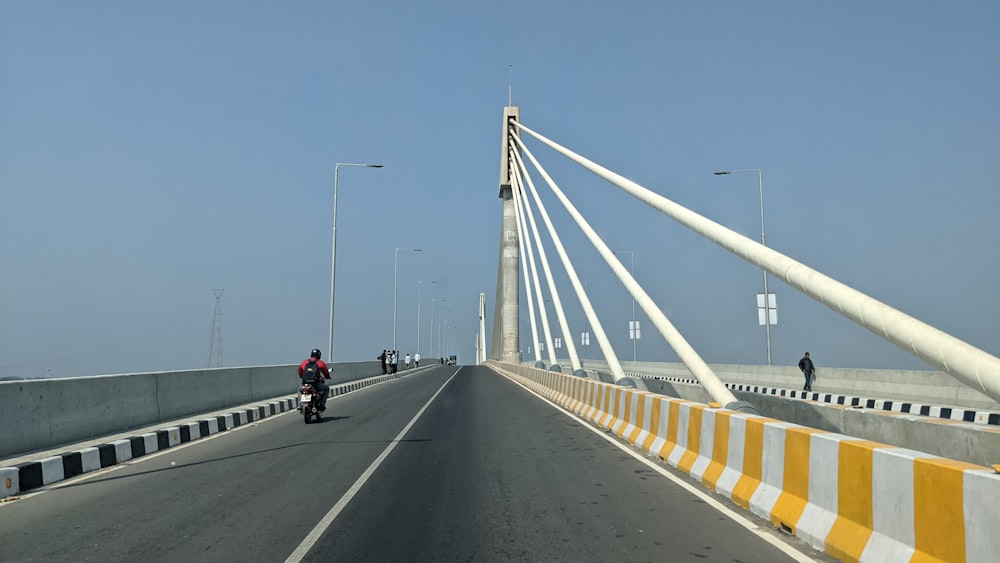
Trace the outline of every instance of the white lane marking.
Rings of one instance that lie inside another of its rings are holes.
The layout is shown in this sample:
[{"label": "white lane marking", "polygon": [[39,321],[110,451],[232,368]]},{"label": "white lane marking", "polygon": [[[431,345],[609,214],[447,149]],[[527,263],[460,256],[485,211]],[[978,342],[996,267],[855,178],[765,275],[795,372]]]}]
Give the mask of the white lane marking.
[{"label": "white lane marking", "polygon": [[617,437],[612,438],[605,432],[541,395],[514,379],[490,366],[496,372],[562,412],[582,426],[598,435],[697,497],[743,527],[786,554],[795,561],[804,563],[819,561],[799,550],[781,541],[747,518],[731,509],[703,491],[686,481],[674,475],[658,464],[637,452],[631,445],[621,443]]},{"label": "white lane marking", "polygon": [[386,448],[359,477],[348,490],[310,532],[297,548],[286,558],[285,563],[296,563],[300,562],[364,485],[388,456],[395,448],[409,430],[436,398],[457,374],[461,370],[460,366],[422,407]]}]

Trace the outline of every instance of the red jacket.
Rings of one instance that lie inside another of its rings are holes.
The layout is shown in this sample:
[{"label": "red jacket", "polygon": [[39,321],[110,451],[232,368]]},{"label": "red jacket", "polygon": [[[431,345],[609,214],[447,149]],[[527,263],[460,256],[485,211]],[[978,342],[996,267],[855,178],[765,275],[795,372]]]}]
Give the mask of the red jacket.
[{"label": "red jacket", "polygon": [[[317,367],[320,373],[323,374],[325,379],[331,379],[330,374],[327,365],[321,360],[316,360]],[[311,360],[312,358],[302,361],[298,368],[298,374],[300,379],[302,375],[305,368]]]}]

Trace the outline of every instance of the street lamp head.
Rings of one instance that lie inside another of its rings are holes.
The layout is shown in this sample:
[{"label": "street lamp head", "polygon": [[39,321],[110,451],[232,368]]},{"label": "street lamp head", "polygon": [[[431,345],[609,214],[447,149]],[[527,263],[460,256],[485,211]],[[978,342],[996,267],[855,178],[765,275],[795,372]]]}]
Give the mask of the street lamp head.
[{"label": "street lamp head", "polygon": [[340,166],[369,167],[370,168],[383,168],[382,164],[361,163],[341,162],[335,162],[335,169],[339,169]]},{"label": "street lamp head", "polygon": [[715,175],[727,175],[733,173],[730,171],[717,171],[712,173]]}]

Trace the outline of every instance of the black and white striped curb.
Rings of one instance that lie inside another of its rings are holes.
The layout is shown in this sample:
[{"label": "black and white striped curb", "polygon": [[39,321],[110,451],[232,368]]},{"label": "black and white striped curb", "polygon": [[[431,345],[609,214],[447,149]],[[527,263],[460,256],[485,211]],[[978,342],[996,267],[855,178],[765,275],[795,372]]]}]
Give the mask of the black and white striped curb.
[{"label": "black and white striped curb", "polygon": [[39,460],[22,463],[12,467],[0,467],[0,498],[14,495],[117,464],[254,422],[270,416],[297,409],[297,397],[289,397],[261,405],[137,435],[111,442],[64,453]]},{"label": "black and white striped curb", "polygon": [[[23,463],[10,467],[0,467],[0,499],[9,497],[86,473],[119,464],[130,460],[238,427],[298,408],[298,395],[255,406],[125,438],[108,443],[64,453],[38,460]],[[396,374],[375,377],[337,385],[330,388],[330,398],[401,377]]]},{"label": "black and white striped curb", "polygon": [[[729,390],[808,400],[831,404],[893,412],[911,414],[976,424],[1000,426],[1000,412],[975,410],[952,407],[935,406],[900,400],[876,399],[844,395],[744,384],[724,383]],[[655,379],[678,383],[700,385],[698,380],[638,374],[627,374],[649,379]]]}]

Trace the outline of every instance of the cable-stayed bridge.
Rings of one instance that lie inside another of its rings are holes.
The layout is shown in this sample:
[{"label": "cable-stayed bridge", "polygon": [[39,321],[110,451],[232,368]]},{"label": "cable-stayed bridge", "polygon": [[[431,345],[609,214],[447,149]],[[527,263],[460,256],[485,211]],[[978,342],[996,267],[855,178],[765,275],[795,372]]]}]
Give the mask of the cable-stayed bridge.
[{"label": "cable-stayed bridge", "polygon": [[[899,372],[886,376],[898,385],[905,376],[915,397],[950,389],[948,398],[988,411],[1000,396],[997,359],[763,245],[723,227],[575,153],[520,122],[519,108],[504,109],[500,188],[503,218],[492,320],[480,294],[476,366],[450,366],[434,363],[384,376],[376,362],[334,363],[333,395],[322,424],[305,424],[295,408],[295,366],[265,366],[0,383],[0,495],[0,560],[389,561],[612,561],[734,560],[996,561],[1000,476],[986,464],[1000,462],[997,424],[943,416],[945,405],[929,404],[927,413],[885,407],[886,399],[849,397],[860,378],[872,385],[878,373],[831,369],[823,385],[843,390],[845,400],[824,406],[816,395],[744,393],[740,385],[779,387],[797,375],[780,366],[720,366],[707,363],[587,221],[541,163],[536,145],[553,150],[678,223],[941,370],[931,381]],[[549,188],[681,362],[676,364],[624,362],[615,355],[606,330],[539,193]],[[601,355],[583,359],[570,334],[567,307],[582,307]],[[931,446],[965,443],[982,461],[921,451],[905,441],[922,440]],[[523,358],[525,315],[534,345]],[[875,426],[889,437],[883,441],[862,434]],[[569,276],[569,288],[557,279],[556,264]],[[556,338],[566,345],[566,357],[556,357]],[[486,345],[487,321],[493,325],[491,345]]]}]

